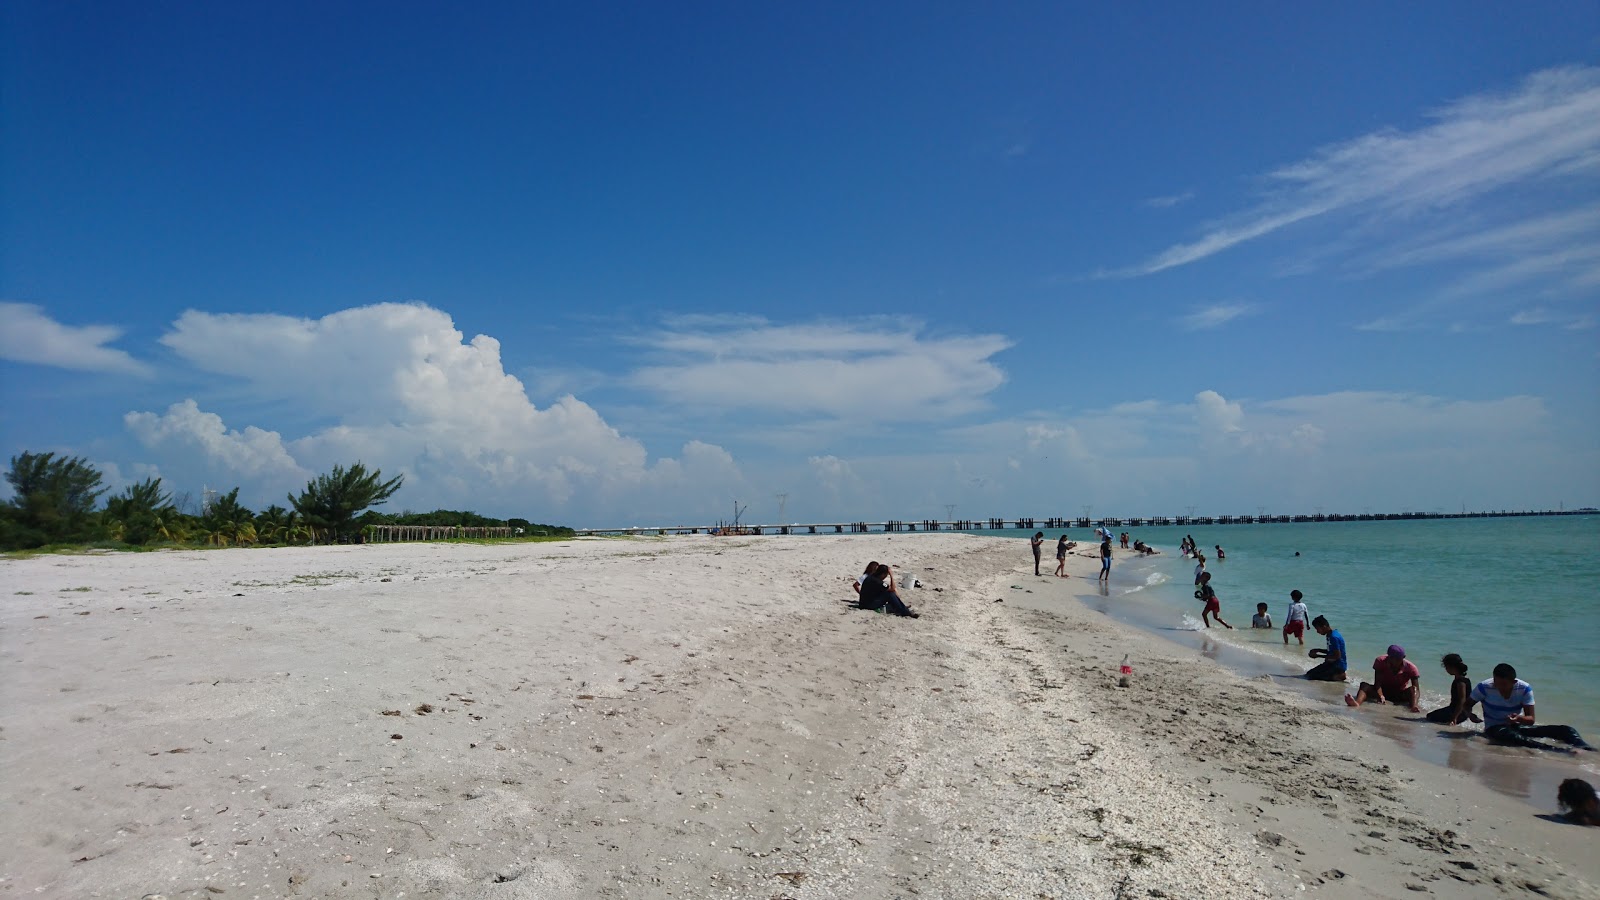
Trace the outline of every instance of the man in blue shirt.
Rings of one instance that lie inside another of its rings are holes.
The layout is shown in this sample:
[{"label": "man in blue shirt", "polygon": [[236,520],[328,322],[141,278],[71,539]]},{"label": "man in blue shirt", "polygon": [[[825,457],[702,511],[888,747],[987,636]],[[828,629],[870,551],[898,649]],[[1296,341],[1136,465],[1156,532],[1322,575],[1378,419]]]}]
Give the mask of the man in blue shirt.
[{"label": "man in blue shirt", "polygon": [[[1536,725],[1534,699],[1530,684],[1517,678],[1516,671],[1510,664],[1502,663],[1494,667],[1492,679],[1481,682],[1472,689],[1466,706],[1451,724],[1459,724],[1476,704],[1482,704],[1485,737],[1498,744],[1575,753],[1579,750],[1595,750],[1569,725]],[[1571,750],[1544,743],[1533,738],[1551,738],[1571,745]]]},{"label": "man in blue shirt", "polygon": [[1308,655],[1313,658],[1321,658],[1323,661],[1306,672],[1305,677],[1311,680],[1345,682],[1348,663],[1345,642],[1341,634],[1330,626],[1325,616],[1318,615],[1312,622],[1313,628],[1327,639],[1327,649],[1312,649]]}]

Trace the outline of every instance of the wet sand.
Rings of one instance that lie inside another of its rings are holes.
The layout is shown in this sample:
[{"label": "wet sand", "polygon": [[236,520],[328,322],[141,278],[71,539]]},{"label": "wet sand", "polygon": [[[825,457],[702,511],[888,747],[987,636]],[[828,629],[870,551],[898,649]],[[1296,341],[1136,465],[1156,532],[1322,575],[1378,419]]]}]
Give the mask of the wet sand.
[{"label": "wet sand", "polygon": [[[1025,548],[979,536],[929,535],[599,540],[533,545],[413,545],[44,557],[0,562],[0,766],[4,769],[1,888],[17,896],[76,897],[671,897],[1281,897],[1302,891],[1336,897],[1600,896],[1593,831],[1552,821],[1454,771],[1425,765],[1319,704],[1095,613],[1073,596],[1096,563],[1073,557],[1074,579],[1033,578]],[[848,580],[868,557],[898,563],[926,585],[902,593],[924,616],[914,621],[850,609]],[[1117,664],[1128,653],[1135,669],[1129,687],[1118,687]]]}]

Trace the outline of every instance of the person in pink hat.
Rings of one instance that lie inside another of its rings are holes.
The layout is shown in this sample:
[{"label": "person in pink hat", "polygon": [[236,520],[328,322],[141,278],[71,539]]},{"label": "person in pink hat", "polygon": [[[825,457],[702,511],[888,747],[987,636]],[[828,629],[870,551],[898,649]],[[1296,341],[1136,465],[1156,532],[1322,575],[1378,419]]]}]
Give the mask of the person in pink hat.
[{"label": "person in pink hat", "polygon": [[1374,660],[1374,683],[1362,682],[1353,696],[1348,694],[1344,697],[1349,706],[1358,707],[1366,701],[1387,702],[1406,705],[1411,712],[1421,712],[1420,670],[1414,664],[1405,658],[1405,650],[1398,644],[1388,646],[1387,653]]}]

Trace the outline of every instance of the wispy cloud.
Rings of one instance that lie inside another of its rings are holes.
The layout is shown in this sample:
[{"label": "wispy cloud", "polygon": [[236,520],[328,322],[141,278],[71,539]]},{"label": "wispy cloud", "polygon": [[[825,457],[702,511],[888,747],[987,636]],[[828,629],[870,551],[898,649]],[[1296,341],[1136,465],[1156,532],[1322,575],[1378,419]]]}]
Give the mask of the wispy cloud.
[{"label": "wispy cloud", "polygon": [[1195,196],[1193,191],[1185,191],[1177,194],[1153,197],[1146,199],[1143,205],[1153,208],[1170,208],[1186,202]]},{"label": "wispy cloud", "polygon": [[1140,264],[1114,274],[1127,277],[1151,274],[1191,263],[1314,218],[1335,213],[1381,218],[1422,217],[1461,207],[1501,188],[1559,178],[1595,178],[1594,156],[1600,151],[1600,67],[1565,67],[1534,73],[1511,91],[1470,96],[1431,113],[1432,123],[1411,131],[1383,130],[1319,149],[1305,159],[1267,173],[1264,199],[1215,224],[1193,241],[1174,245]]},{"label": "wispy cloud", "polygon": [[1256,308],[1248,304],[1215,304],[1195,311],[1181,318],[1180,322],[1183,327],[1190,330],[1201,330],[1214,329],[1243,316],[1254,313]]},{"label": "wispy cloud", "polygon": [[0,303],[0,357],[12,361],[74,370],[146,377],[150,374],[150,368],[123,351],[106,345],[122,337],[122,328],[106,325],[69,326],[56,321],[34,304]]},{"label": "wispy cloud", "polygon": [[744,409],[791,416],[812,415],[851,420],[909,421],[940,419],[982,408],[985,396],[1005,382],[1005,374],[990,358],[1011,346],[1009,339],[993,334],[936,336],[925,334],[917,323],[901,320],[871,319],[787,325],[741,323],[724,328],[709,322],[698,328],[670,328],[635,339],[661,359],[636,371],[627,379],[632,385],[675,402],[704,409]]}]

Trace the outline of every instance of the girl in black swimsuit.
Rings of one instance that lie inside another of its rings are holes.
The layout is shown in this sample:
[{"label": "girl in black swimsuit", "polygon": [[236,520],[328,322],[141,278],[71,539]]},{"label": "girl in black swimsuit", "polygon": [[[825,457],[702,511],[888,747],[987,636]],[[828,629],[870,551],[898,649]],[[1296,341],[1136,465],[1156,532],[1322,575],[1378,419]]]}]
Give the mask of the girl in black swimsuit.
[{"label": "girl in black swimsuit", "polygon": [[[1431,722],[1438,724],[1450,724],[1458,720],[1460,713],[1470,707],[1469,697],[1472,687],[1471,682],[1467,677],[1468,667],[1459,654],[1452,653],[1444,656],[1441,663],[1446,672],[1453,676],[1450,705],[1427,713],[1426,718]],[[1477,715],[1473,714],[1468,717],[1475,723],[1482,721]]]}]

